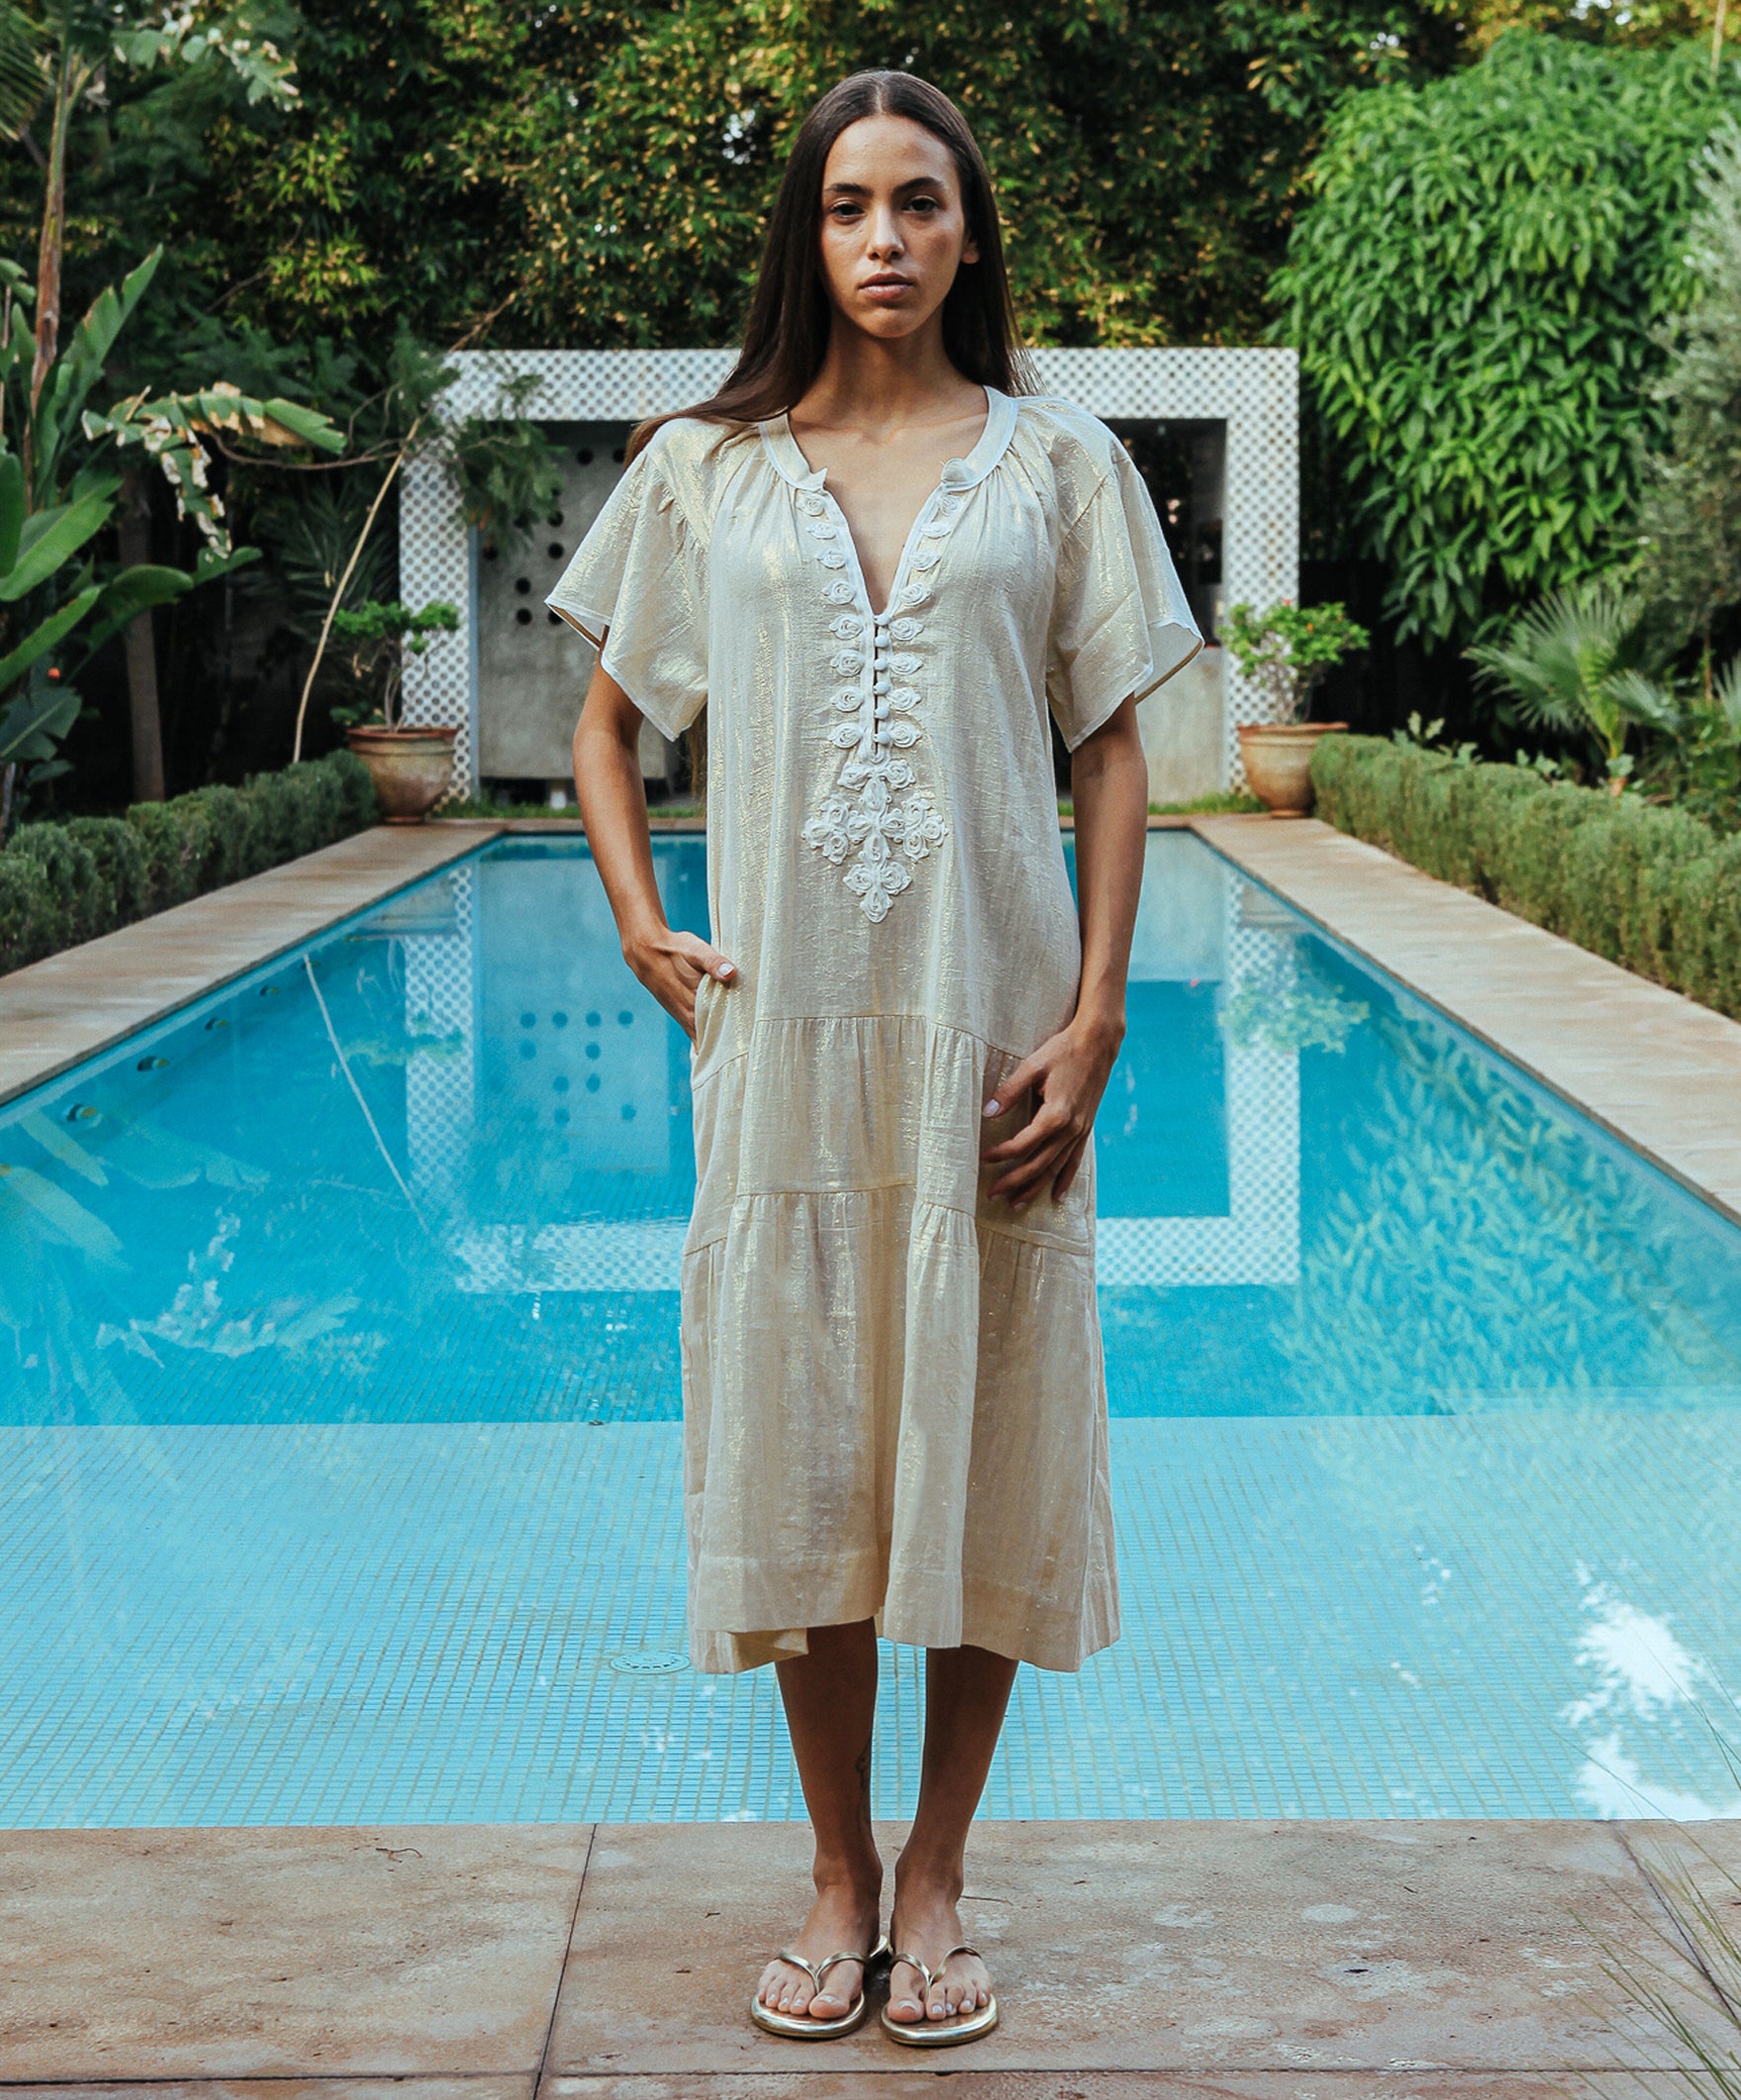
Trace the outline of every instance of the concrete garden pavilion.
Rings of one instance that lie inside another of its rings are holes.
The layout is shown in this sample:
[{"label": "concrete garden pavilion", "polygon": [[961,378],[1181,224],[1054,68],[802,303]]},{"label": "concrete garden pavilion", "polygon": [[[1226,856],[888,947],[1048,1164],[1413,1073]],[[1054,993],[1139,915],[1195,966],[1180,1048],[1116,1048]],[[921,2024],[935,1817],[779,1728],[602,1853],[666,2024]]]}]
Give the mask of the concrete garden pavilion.
[{"label": "concrete garden pavilion", "polygon": [[[528,415],[545,425],[560,452],[564,485],[555,509],[520,549],[495,551],[462,522],[456,492],[438,461],[426,455],[408,465],[401,491],[401,595],[410,605],[447,601],[459,609],[459,627],[405,666],[406,721],[457,724],[454,790],[475,796],[486,781],[538,782],[551,796],[568,796],[570,735],[591,667],[588,649],[542,603],[622,472],[623,446],[636,421],[705,397],[721,382],[736,357],[730,350],[535,351],[460,354],[441,412],[450,417]],[[1128,444],[1154,494],[1200,623],[1212,633],[1224,606],[1243,601],[1261,607],[1297,596],[1298,525],[1297,371],[1292,350],[1241,349],[1041,350],[1035,355],[1041,385],[1106,419]],[[1240,782],[1237,725],[1269,718],[1269,698],[1212,647],[1140,709],[1153,801],[1189,800]],[[669,778],[674,756],[649,727],[642,743],[643,774],[654,784]]]}]

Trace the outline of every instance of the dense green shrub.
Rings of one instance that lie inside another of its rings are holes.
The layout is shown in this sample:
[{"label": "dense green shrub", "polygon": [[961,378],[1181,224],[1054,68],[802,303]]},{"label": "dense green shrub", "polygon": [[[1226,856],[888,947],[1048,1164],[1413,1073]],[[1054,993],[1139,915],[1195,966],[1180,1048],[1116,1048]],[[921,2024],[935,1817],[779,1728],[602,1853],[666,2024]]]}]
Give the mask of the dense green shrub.
[{"label": "dense green shrub", "polygon": [[1712,82],[1707,44],[1630,50],[1523,32],[1505,36],[1479,64],[1419,86],[1398,83],[1345,98],[1330,124],[1276,290],[1286,303],[1285,338],[1300,348],[1302,381],[1339,450],[1355,546],[1391,568],[1390,610],[1407,635],[1466,640],[1494,611],[1605,569],[1635,546],[1640,440],[1661,442],[1667,409],[1647,388],[1666,359],[1660,331],[1696,289],[1686,250],[1698,153],[1725,111],[1741,112],[1741,71],[1727,65]]},{"label": "dense green shrub", "polygon": [[42,863],[32,854],[8,851],[0,854],[0,960],[17,959],[11,966],[45,955],[67,945],[69,938],[67,915],[49,886]]},{"label": "dense green shrub", "polygon": [[1447,754],[1370,738],[1337,735],[1320,742],[1311,769],[1320,814],[1343,830],[1388,849],[1429,874],[1457,884],[1592,951],[1741,1020],[1741,837],[1725,840],[1687,813],[1548,779],[1516,766],[1464,763]]},{"label": "dense green shrub", "polygon": [[0,971],[13,968],[329,844],[373,824],[377,810],[367,769],[347,751],[324,758],[252,780],[240,789],[213,787],[128,810],[125,819],[92,818],[26,824],[0,854]]}]

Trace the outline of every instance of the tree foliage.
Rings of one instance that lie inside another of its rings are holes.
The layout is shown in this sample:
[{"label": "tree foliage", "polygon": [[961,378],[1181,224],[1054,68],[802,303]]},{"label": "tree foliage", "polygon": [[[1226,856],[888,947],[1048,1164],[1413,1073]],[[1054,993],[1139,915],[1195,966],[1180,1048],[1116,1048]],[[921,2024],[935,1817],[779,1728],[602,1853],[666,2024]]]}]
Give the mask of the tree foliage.
[{"label": "tree foliage", "polygon": [[1700,290],[1694,303],[1667,335],[1669,362],[1653,392],[1669,421],[1668,442],[1648,462],[1641,520],[1647,589],[1675,642],[1696,636],[1703,643],[1707,670],[1714,618],[1741,601],[1741,126],[1727,120],[1705,150],[1700,169],[1700,202],[1685,248]]},{"label": "tree foliage", "polygon": [[1732,64],[1713,88],[1706,45],[1626,51],[1521,33],[1503,38],[1478,65],[1424,87],[1392,86],[1346,100],[1333,120],[1279,284],[1310,394],[1338,444],[1350,497],[1349,538],[1391,566],[1391,604],[1404,634],[1466,638],[1498,608],[1602,571],[1630,546],[1639,480],[1638,438],[1662,418],[1643,391],[1662,364],[1661,329],[1693,290],[1684,250],[1697,155],[1724,107],[1741,108],[1741,69]]},{"label": "tree foliage", "polygon": [[[1329,106],[1350,85],[1429,76],[1453,63],[1463,31],[1450,0],[1079,0],[1017,10],[947,0],[916,9],[875,0],[614,0],[533,11],[508,0],[308,0],[294,42],[298,104],[277,114],[234,109],[188,126],[164,103],[148,119],[176,173],[151,209],[175,213],[187,303],[290,337],[326,333],[384,344],[401,320],[428,341],[590,346],[729,343],[736,335],[786,146],[814,95],[857,66],[906,65],[957,95],[979,132],[1009,215],[1018,301],[1035,340],[1067,342],[1248,341],[1264,323],[1269,273],[1280,256],[1301,170]],[[146,115],[137,103],[115,110],[74,181],[75,218],[92,255],[137,226],[141,196],[120,178],[142,146]]]}]

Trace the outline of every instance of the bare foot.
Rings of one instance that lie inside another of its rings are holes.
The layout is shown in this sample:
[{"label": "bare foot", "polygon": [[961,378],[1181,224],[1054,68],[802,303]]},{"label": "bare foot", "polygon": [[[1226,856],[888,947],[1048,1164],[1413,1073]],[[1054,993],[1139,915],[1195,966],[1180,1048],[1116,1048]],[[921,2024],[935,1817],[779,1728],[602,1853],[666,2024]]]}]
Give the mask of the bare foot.
[{"label": "bare foot", "polygon": [[957,2017],[985,2006],[991,1998],[991,1978],[985,1964],[976,1956],[956,1955],[926,1991],[922,1974],[898,1956],[914,1955],[935,1971],[948,1952],[965,1939],[953,1890],[904,1881],[897,1870],[897,1887],[891,1938],[897,1957],[889,1982],[889,2018],[907,2024]]},{"label": "bare foot", "polygon": [[[878,1939],[880,1920],[880,1862],[873,1882],[868,1876],[856,1884],[836,1884],[821,1889],[796,1938],[789,1943],[791,1950],[817,1965],[832,1954],[854,1949],[870,1950]],[[806,2012],[820,2020],[843,2017],[857,2000],[863,1987],[864,1963],[845,1961],[828,1970],[819,1992],[806,1973],[778,1958],[769,1963],[758,1985],[757,1998],[763,2006],[793,2016]]]}]

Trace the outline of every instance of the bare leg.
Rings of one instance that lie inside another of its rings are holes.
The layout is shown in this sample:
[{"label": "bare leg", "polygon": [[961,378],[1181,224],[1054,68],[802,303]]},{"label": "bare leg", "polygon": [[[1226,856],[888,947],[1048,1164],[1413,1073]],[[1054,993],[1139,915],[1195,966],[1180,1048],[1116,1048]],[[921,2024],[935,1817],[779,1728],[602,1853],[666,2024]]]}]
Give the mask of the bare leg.
[{"label": "bare leg", "polygon": [[[791,1947],[813,1963],[841,1950],[871,1947],[879,1935],[882,1869],[870,1824],[870,1755],[877,1681],[876,1640],[870,1621],[808,1630],[808,1653],[777,1663],[781,1693],[816,1844],[813,1876],[817,1897]],[[863,1966],[846,1962],[831,1970],[817,1994],[805,1973],[776,1959],[768,1965],[757,1990],[761,2003],[792,2015],[808,2009],[816,2018],[836,2018],[846,2013],[861,1989]]]},{"label": "bare leg", "polygon": [[[917,1955],[933,1968],[963,1937],[957,1906],[964,1885],[964,1849],[1002,1725],[1017,1667],[1014,1661],[979,1648],[928,1650],[925,1740],[919,1803],[911,1831],[896,1866],[893,1943],[897,1951]],[[990,1997],[990,1975],[980,1961],[963,1957],[951,1965],[922,2003],[922,1980],[912,1967],[897,1964],[890,1982],[890,2017],[900,2022],[940,2019],[983,2006]]]}]

